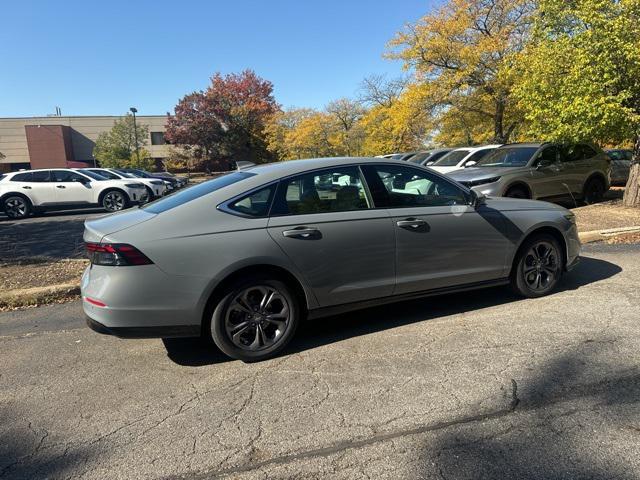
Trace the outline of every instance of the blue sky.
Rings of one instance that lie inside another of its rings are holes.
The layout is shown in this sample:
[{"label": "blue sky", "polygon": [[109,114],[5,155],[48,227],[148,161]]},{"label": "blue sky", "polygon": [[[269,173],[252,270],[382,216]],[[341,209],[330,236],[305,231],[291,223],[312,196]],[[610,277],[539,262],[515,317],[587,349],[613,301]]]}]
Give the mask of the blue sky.
[{"label": "blue sky", "polygon": [[1,31],[0,116],[32,116],[53,113],[56,105],[61,107],[63,115],[121,114],[136,105],[140,114],[161,114],[172,110],[177,100],[186,94],[206,87],[209,77],[215,72],[230,73],[250,68],[274,83],[276,99],[284,106],[306,106],[320,108],[332,99],[355,95],[362,78],[375,72],[395,76],[401,74],[401,62],[382,59],[386,43],[407,22],[413,22],[430,10],[435,0],[297,0],[161,1],[111,0],[102,2],[69,0],[60,2],[23,0],[3,2]]}]

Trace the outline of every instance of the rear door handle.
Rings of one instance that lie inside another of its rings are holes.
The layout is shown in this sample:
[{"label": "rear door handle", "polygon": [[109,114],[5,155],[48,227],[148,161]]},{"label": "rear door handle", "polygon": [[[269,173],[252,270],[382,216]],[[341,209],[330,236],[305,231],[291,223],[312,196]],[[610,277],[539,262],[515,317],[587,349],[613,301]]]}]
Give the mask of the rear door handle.
[{"label": "rear door handle", "polygon": [[404,220],[398,221],[396,223],[398,227],[407,229],[411,230],[412,229],[416,229],[423,226],[427,225],[427,222],[423,220],[415,218],[409,218]]},{"label": "rear door handle", "polygon": [[282,232],[284,237],[307,239],[320,237],[321,233],[318,229],[314,228],[306,227],[297,227],[291,230],[286,230]]},{"label": "rear door handle", "polygon": [[61,185],[56,185],[56,188],[60,188],[62,189],[66,188],[65,186]]},{"label": "rear door handle", "polygon": [[23,189],[32,189],[32,187],[28,186],[22,186]]}]

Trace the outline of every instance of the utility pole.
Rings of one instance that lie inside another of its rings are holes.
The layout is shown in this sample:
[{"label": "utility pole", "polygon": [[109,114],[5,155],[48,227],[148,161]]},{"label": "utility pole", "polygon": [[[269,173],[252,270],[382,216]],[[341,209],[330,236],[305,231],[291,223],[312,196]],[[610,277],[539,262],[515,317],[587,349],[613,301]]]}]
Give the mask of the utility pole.
[{"label": "utility pole", "polygon": [[133,115],[134,131],[134,137],[135,145],[136,157],[138,165],[138,168],[140,165],[139,151],[138,142],[137,131],[136,120],[136,116],[137,110],[135,107],[131,107],[130,110],[131,111]]}]

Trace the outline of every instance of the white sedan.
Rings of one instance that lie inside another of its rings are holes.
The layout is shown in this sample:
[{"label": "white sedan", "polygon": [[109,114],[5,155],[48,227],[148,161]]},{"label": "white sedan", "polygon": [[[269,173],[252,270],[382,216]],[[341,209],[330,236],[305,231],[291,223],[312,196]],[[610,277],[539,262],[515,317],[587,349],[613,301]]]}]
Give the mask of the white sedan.
[{"label": "white sedan", "polygon": [[434,163],[428,165],[428,167],[440,173],[444,174],[463,168],[475,165],[478,161],[491,151],[502,145],[496,144],[494,145],[488,145],[477,147],[464,147],[453,150],[442,157]]}]

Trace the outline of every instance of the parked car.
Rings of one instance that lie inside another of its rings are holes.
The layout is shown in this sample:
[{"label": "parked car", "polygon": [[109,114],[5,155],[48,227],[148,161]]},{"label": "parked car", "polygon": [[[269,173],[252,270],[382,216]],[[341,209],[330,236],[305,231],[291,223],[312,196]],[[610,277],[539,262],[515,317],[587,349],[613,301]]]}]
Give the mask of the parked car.
[{"label": "parked car", "polygon": [[629,176],[631,164],[633,156],[633,150],[616,149],[605,151],[611,160],[611,183],[615,185],[626,185]]},{"label": "parked car", "polygon": [[522,143],[505,145],[495,150],[471,167],[449,173],[451,178],[483,195],[533,199],[542,199],[550,201],[580,199],[589,204],[601,201],[605,192],[610,188],[610,161],[605,153],[593,146],[584,143],[565,145],[550,143]]},{"label": "parked car", "polygon": [[118,171],[126,172],[131,174],[138,178],[157,179],[163,180],[167,186],[169,191],[175,190],[182,187],[186,184],[186,179],[179,179],[175,177],[171,176],[165,176],[160,173],[153,173],[138,169],[126,168],[122,168]]},{"label": "parked car", "polygon": [[413,152],[409,152],[395,153],[383,155],[378,156],[377,158],[382,158],[394,160],[399,160],[408,161],[415,155],[419,153],[420,152],[414,151]]},{"label": "parked car", "polygon": [[129,173],[110,168],[88,168],[87,170],[94,173],[109,179],[115,180],[122,179],[122,180],[133,179],[138,182],[143,184],[146,188],[149,201],[163,196],[167,190],[164,180],[144,178],[137,177]]},{"label": "parked car", "polygon": [[493,150],[494,150],[501,145],[484,145],[486,146],[474,147],[465,147],[454,149],[436,161],[428,164],[429,167],[440,173],[446,173],[473,165]]},{"label": "parked car", "polygon": [[86,221],[84,237],[91,262],[81,281],[83,305],[91,329],[123,337],[206,336],[229,356],[251,362],[275,355],[289,342],[303,318],[316,318],[375,305],[440,293],[509,284],[522,296],[537,297],[551,293],[564,273],[576,264],[580,249],[573,213],[555,204],[517,199],[487,199],[427,168],[406,162],[374,158],[326,158],[266,164],[220,176],[128,212]]},{"label": "parked car", "polygon": [[429,165],[434,163],[452,150],[451,148],[441,148],[437,149],[428,150],[424,152],[420,152],[409,159],[410,162],[415,163],[422,165]]},{"label": "parked car", "polygon": [[0,204],[8,218],[17,219],[27,217],[30,213],[48,210],[57,210],[78,207],[101,206],[110,212],[119,211],[132,205],[146,200],[147,193],[142,183],[130,180],[111,180],[84,169],[43,169],[15,172],[7,174],[0,180]]}]

